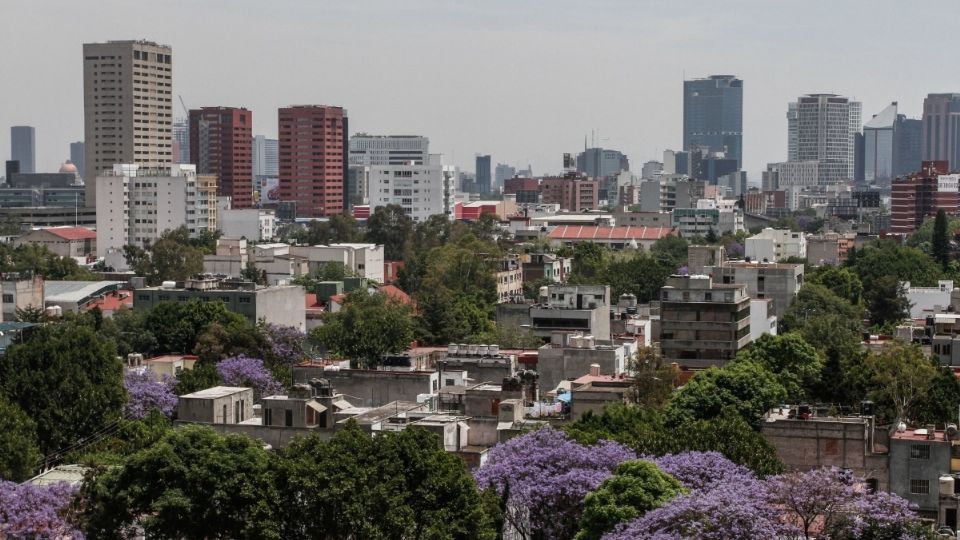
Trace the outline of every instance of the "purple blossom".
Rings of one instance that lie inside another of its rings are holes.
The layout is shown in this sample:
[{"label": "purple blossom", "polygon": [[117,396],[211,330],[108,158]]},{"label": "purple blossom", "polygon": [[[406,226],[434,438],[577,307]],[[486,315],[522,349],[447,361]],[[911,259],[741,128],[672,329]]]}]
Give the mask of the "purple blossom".
[{"label": "purple blossom", "polygon": [[618,443],[603,441],[593,446],[585,446],[569,439],[561,432],[548,428],[543,428],[512,439],[491,449],[486,462],[474,475],[481,489],[491,487],[501,494],[508,489],[509,495],[505,517],[509,524],[526,538],[536,531],[546,538],[571,538],[578,529],[585,496],[608,478],[619,463],[636,458],[634,452]]},{"label": "purple blossom", "polygon": [[304,348],[306,340],[306,334],[294,327],[267,323],[261,327],[269,349],[265,351],[265,355],[269,355],[269,360],[280,365],[291,366],[303,360],[305,355]]},{"label": "purple blossom", "polygon": [[177,403],[177,397],[174,391],[177,380],[168,376],[164,376],[157,381],[150,370],[127,370],[124,375],[124,386],[128,395],[128,400],[125,406],[125,413],[129,418],[142,419],[153,409],[157,409],[164,415],[170,418]]},{"label": "purple blossom", "polygon": [[739,258],[744,256],[745,252],[743,244],[739,242],[735,241],[730,241],[725,247],[726,253],[729,258]]},{"label": "purple blossom", "polygon": [[707,452],[686,452],[651,458],[645,456],[640,459],[650,459],[663,471],[674,477],[686,487],[692,490],[707,491],[720,487],[744,485],[756,481],[754,474],[747,468],[731,461],[718,452],[711,451]]},{"label": "purple blossom", "polygon": [[257,398],[281,393],[283,388],[265,367],[261,359],[249,357],[241,354],[235,357],[226,358],[217,363],[216,368],[219,375],[224,384],[230,386],[239,386],[252,387]]},{"label": "purple blossom", "polygon": [[682,275],[689,275],[689,267],[685,265],[680,267],[679,267],[677,271],[677,274]]},{"label": "purple blossom", "polygon": [[22,538],[79,540],[84,538],[83,534],[72,526],[68,521],[69,504],[77,488],[65,483],[60,483],[41,486],[4,481],[0,480],[0,538]]}]

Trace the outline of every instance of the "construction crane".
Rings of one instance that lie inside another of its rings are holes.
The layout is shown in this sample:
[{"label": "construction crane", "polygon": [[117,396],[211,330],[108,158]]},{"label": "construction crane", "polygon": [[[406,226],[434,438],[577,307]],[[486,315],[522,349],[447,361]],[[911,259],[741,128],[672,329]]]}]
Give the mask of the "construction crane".
[{"label": "construction crane", "polygon": [[189,111],[185,104],[184,100],[183,100],[181,95],[178,94],[178,98],[180,102],[185,114],[185,118],[189,118]]}]

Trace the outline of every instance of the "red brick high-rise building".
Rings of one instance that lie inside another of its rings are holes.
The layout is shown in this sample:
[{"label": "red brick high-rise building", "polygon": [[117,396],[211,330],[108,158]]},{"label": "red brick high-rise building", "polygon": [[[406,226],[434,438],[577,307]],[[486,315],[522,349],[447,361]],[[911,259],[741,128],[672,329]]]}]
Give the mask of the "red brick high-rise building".
[{"label": "red brick high-rise building", "polygon": [[254,202],[253,195],[254,189],[252,163],[252,112],[244,108],[222,107],[205,107],[189,111],[190,162],[197,166],[197,174],[215,174],[218,178],[218,195],[231,197],[231,207],[240,209],[252,207]]},{"label": "red brick high-rise building", "polygon": [[891,234],[910,234],[922,225],[924,221],[936,215],[939,209],[943,209],[948,215],[956,215],[958,207],[958,176],[949,174],[949,165],[947,161],[923,161],[920,172],[901,179],[895,179],[891,184]]},{"label": "red brick high-rise building", "polygon": [[340,107],[308,105],[279,108],[279,187],[281,200],[295,202],[297,217],[320,217],[343,213],[348,160],[348,123],[346,110]]},{"label": "red brick high-rise building", "polygon": [[559,204],[561,210],[576,212],[595,210],[599,208],[599,196],[600,182],[579,173],[573,172],[560,177],[544,177],[541,182],[541,204]]}]

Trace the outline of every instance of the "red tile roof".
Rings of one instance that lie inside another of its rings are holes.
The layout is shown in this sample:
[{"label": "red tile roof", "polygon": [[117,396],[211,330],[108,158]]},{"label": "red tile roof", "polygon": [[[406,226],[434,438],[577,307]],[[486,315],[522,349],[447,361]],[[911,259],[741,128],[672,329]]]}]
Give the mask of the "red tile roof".
[{"label": "red tile roof", "polygon": [[669,227],[649,227],[619,226],[613,227],[601,226],[559,225],[549,235],[549,239],[572,240],[589,240],[593,239],[602,240],[656,240],[673,234],[674,230]]},{"label": "red tile roof", "polygon": [[96,239],[96,233],[88,228],[80,227],[51,227],[51,228],[42,229],[66,240],[79,240]]},{"label": "red tile roof", "polygon": [[105,294],[103,298],[98,298],[84,308],[91,311],[94,307],[99,307],[102,312],[114,312],[118,310],[122,307],[133,309],[133,294],[129,291],[121,290],[119,291],[112,291]]},{"label": "red tile roof", "polygon": [[394,285],[384,285],[379,288],[379,292],[384,294],[393,299],[398,301],[403,304],[408,305],[412,303],[411,297],[406,293]]}]

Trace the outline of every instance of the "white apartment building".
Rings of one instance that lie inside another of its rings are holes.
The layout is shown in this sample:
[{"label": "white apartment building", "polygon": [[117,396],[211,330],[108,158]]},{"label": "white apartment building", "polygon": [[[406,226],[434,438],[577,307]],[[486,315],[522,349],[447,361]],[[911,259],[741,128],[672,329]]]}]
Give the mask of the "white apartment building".
[{"label": "white apartment building", "polygon": [[351,137],[349,143],[349,164],[370,166],[375,165],[402,165],[412,163],[419,165],[427,164],[429,158],[429,141],[427,137],[411,135],[372,135],[360,133]]},{"label": "white apartment building", "polygon": [[765,228],[759,233],[745,240],[745,256],[751,260],[758,261],[776,262],[791,257],[806,258],[806,239],[804,233],[781,229]]},{"label": "white apartment building", "polygon": [[861,104],[846,97],[833,94],[812,94],[799,97],[796,103],[796,118],[795,123],[788,125],[788,137],[792,138],[796,132],[796,161],[819,160],[819,184],[835,184],[853,179],[855,160],[855,139],[861,128]]},{"label": "white apartment building", "polygon": [[273,237],[276,229],[276,219],[274,210],[252,208],[248,209],[224,209],[220,208],[217,218],[218,228],[225,237],[242,237],[254,242],[270,241]]},{"label": "white apartment building", "polygon": [[164,231],[186,226],[192,238],[204,231],[213,231],[217,229],[216,177],[211,175],[197,175],[195,165],[180,164],[172,165],[167,170],[146,169],[134,164],[117,164],[111,172],[101,173],[95,179],[97,192],[105,196],[98,197],[96,204],[98,254],[121,251],[124,245],[143,247],[159,238]]},{"label": "white apartment building", "polygon": [[371,213],[378,207],[394,204],[401,206],[414,221],[424,221],[432,215],[453,215],[458,177],[456,168],[442,165],[441,155],[430,155],[425,164],[383,165],[370,166],[369,181],[369,200]]},{"label": "white apartment building", "polygon": [[354,274],[380,283],[384,282],[384,258],[383,245],[359,243],[339,243],[339,244],[308,246],[290,246],[289,255],[305,259],[308,263],[310,272],[314,274],[324,263],[333,262],[338,262]]},{"label": "white apartment building", "polygon": [[819,184],[819,168],[820,162],[816,160],[792,161],[767,164],[767,170],[762,173],[762,187],[763,191],[786,190],[795,187],[815,186]]}]

